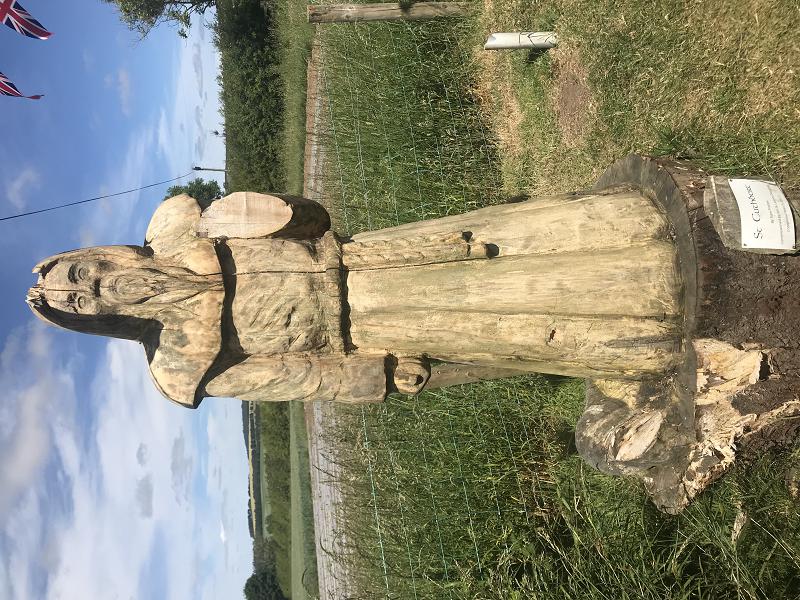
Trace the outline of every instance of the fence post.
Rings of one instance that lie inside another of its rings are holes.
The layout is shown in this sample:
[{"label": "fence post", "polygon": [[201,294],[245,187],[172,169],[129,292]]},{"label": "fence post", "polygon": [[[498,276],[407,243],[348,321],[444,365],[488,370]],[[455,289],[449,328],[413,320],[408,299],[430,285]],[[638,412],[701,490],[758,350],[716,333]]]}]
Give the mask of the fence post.
[{"label": "fence post", "polygon": [[440,17],[461,17],[466,16],[474,10],[474,4],[467,2],[418,2],[407,8],[403,8],[397,3],[349,4],[327,5],[308,5],[308,22],[313,23],[350,23],[360,21],[419,20],[430,19]]}]

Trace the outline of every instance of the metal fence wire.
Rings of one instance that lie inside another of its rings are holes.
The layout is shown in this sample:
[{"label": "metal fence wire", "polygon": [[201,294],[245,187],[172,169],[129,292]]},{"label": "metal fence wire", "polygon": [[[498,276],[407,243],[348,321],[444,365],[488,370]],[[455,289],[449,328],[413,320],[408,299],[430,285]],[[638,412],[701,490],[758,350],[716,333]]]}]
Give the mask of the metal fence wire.
[{"label": "metal fence wire", "polygon": [[[568,529],[557,512],[551,512],[540,499],[554,494],[550,472],[569,447],[568,435],[554,436],[554,430],[569,431],[569,425],[547,411],[564,389],[539,376],[527,376],[504,382],[491,382],[424,393],[416,398],[391,397],[385,404],[361,406],[317,406],[312,449],[316,506],[321,598],[507,598],[509,590],[538,575],[547,561],[558,557],[560,539]],[[319,25],[309,80],[307,170],[306,192],[329,207],[338,231],[348,234],[471,210],[503,200],[499,160],[474,89],[472,54],[475,24],[455,18],[436,21]]]}]

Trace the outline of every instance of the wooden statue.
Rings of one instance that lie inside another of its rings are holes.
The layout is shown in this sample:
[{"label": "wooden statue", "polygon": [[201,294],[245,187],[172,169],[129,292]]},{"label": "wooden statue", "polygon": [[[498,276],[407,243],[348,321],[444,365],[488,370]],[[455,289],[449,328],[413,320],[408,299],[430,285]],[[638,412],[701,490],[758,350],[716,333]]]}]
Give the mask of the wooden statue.
[{"label": "wooden statue", "polygon": [[[606,472],[641,476],[658,506],[676,512],[733,462],[735,448],[749,440],[763,448],[775,427],[788,440],[800,424],[800,310],[800,295],[774,309],[772,303],[800,280],[800,257],[750,254],[726,248],[704,211],[704,175],[631,156],[608,170],[595,191],[554,196],[346,237],[335,235],[324,207],[308,199],[236,192],[203,208],[186,194],[167,200],[155,211],[143,246],[86,248],[50,257],[36,266],[39,279],[27,298],[35,313],[46,322],[77,331],[136,340],[143,344],[154,381],[165,397],[193,408],[207,395],[257,401],[299,400],[379,403],[391,392],[416,394],[425,388],[532,372],[588,377],[587,408],[575,434],[579,450],[590,463]],[[758,318],[767,305],[775,322]]]}]

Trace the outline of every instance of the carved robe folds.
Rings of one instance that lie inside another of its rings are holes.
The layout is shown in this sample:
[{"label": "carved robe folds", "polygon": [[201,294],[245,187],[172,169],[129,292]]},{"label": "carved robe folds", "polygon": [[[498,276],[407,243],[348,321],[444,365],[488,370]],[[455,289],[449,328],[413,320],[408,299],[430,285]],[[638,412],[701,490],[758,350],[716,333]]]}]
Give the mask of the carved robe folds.
[{"label": "carved robe folds", "polygon": [[443,361],[496,368],[508,376],[510,370],[590,377],[607,376],[637,378],[666,371],[680,358],[681,340],[680,276],[666,218],[638,191],[612,194],[581,195],[569,194],[486,208],[469,213],[360,234],[343,246],[353,344],[362,350],[384,348],[391,352],[422,355]]},{"label": "carved robe folds", "polygon": [[343,279],[340,246],[333,233],[327,232],[320,239],[304,241],[278,238],[218,240],[218,247],[228,292],[222,326],[226,345],[221,355],[229,363],[207,383],[206,392],[213,396],[235,396],[244,400],[331,400],[349,402],[373,402],[383,400],[387,393],[386,355],[347,352],[342,329]]}]

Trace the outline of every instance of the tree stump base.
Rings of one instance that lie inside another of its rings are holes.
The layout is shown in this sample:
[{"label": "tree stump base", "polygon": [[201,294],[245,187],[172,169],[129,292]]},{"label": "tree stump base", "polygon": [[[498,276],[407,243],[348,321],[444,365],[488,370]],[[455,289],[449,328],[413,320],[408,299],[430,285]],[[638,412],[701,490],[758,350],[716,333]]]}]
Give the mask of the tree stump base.
[{"label": "tree stump base", "polygon": [[[737,460],[758,455],[772,446],[792,443],[800,431],[800,255],[758,253],[726,247],[708,214],[710,202],[717,199],[706,192],[707,175],[697,168],[678,162],[632,155],[612,165],[595,185],[595,190],[635,188],[653,201],[669,217],[683,286],[685,360],[675,371],[657,379],[641,381],[595,380],[587,381],[587,407],[576,428],[576,443],[582,456],[597,469],[616,475],[633,475],[642,479],[656,506],[669,513],[680,512],[692,498],[721,476]],[[793,212],[798,206],[794,195],[790,195]]]}]

